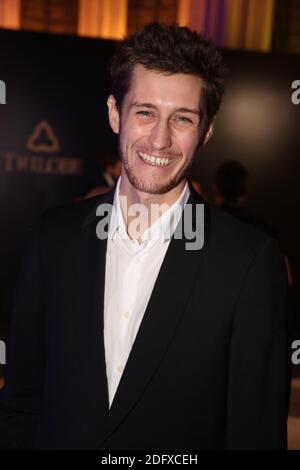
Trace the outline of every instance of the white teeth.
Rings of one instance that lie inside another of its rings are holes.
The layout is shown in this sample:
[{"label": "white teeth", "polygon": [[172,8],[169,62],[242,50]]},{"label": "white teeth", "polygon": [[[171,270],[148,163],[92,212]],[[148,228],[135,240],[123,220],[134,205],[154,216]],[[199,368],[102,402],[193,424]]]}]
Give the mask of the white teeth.
[{"label": "white teeth", "polygon": [[169,159],[168,158],[164,158],[156,157],[146,153],[142,152],[138,152],[143,161],[145,161],[154,165],[163,166],[164,166],[168,165],[169,161]]}]

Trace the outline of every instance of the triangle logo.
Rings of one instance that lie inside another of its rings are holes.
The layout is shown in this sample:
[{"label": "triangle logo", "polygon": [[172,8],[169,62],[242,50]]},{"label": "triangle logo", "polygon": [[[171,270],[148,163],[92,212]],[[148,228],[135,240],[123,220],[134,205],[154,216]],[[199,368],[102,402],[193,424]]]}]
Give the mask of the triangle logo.
[{"label": "triangle logo", "polygon": [[29,137],[26,144],[26,148],[31,151],[35,152],[52,153],[60,151],[60,145],[58,140],[54,133],[50,124],[46,121],[42,121],[36,125],[32,133]]}]

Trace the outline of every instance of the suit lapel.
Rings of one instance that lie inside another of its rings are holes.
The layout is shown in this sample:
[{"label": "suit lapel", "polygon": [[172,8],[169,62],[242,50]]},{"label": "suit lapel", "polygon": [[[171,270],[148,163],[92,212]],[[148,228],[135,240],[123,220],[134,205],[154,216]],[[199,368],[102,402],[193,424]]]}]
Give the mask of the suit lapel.
[{"label": "suit lapel", "polygon": [[[172,237],[171,241],[158,276],[149,302],[122,376],[109,413],[107,438],[125,418],[139,399],[158,368],[174,335],[188,304],[191,292],[198,273],[205,248],[197,251],[186,250],[186,238],[178,239]],[[203,202],[191,187],[191,195],[188,201],[195,210],[196,205]],[[208,234],[208,209],[206,205],[205,214],[205,241]],[[195,227],[195,219],[191,222]]]}]

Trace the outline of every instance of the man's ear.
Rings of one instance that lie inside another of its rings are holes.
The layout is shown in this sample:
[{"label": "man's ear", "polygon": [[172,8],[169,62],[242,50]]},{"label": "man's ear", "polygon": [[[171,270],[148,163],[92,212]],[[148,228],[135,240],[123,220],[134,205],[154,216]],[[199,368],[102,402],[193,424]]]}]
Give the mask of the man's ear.
[{"label": "man's ear", "polygon": [[114,96],[110,95],[107,100],[108,112],[108,114],[110,125],[114,133],[118,134],[119,132],[120,122],[119,110],[118,112],[116,101]]},{"label": "man's ear", "polygon": [[205,132],[205,133],[202,145],[204,145],[209,141],[213,134],[214,130],[214,118],[209,124]]}]

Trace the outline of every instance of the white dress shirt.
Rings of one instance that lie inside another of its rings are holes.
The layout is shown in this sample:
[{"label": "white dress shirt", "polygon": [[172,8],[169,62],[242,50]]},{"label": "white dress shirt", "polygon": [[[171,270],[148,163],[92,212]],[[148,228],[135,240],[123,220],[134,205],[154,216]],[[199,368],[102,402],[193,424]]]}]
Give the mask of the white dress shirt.
[{"label": "white dress shirt", "polygon": [[115,192],[112,215],[110,223],[107,244],[105,279],[104,308],[104,337],[106,368],[109,397],[109,406],[111,406],[114,397],[144,314],[171,238],[190,194],[187,182],[178,200],[142,234],[141,243],[128,236],[120,204],[119,193],[120,181],[119,177]]}]

